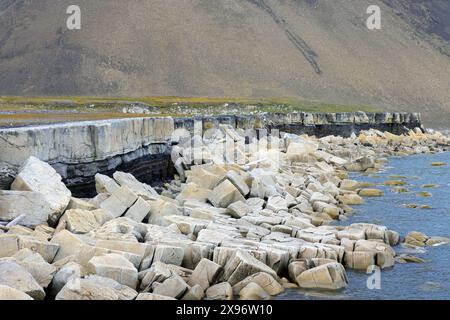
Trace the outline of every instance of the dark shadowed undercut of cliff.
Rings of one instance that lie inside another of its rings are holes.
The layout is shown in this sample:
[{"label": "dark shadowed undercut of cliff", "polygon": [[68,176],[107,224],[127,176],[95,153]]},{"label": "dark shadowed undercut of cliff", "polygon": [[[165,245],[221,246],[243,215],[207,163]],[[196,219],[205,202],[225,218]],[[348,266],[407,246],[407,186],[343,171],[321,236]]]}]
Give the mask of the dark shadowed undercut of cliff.
[{"label": "dark shadowed undercut of cliff", "polygon": [[[450,120],[450,2],[446,0],[210,0],[69,0],[0,0],[0,95],[24,95],[199,96],[242,97],[284,97],[317,100],[342,104],[358,104],[378,106],[388,110],[422,112],[425,123],[437,127],[447,126]],[[76,2],[82,9],[82,30],[69,32],[66,27],[66,8]],[[382,30],[371,31],[366,28],[367,7],[373,4],[380,5],[382,12]]]}]

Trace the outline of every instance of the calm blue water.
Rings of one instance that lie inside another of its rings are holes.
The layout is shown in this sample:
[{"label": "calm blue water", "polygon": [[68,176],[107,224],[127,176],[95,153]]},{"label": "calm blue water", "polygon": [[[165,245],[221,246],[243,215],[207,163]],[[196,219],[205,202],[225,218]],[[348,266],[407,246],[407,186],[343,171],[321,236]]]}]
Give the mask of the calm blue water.
[{"label": "calm blue water", "polygon": [[[380,224],[398,232],[404,237],[407,233],[414,230],[422,232],[430,236],[450,236],[450,152],[431,155],[419,155],[397,158],[391,158],[385,170],[372,177],[356,174],[351,177],[356,180],[378,183],[379,187],[385,190],[385,196],[378,198],[366,198],[366,203],[361,206],[355,206],[355,214],[346,221],[338,223],[344,226],[356,222],[366,222]],[[381,276],[381,290],[368,290],[366,284],[368,275],[363,272],[348,270],[349,286],[344,290],[337,293],[296,290],[289,290],[277,298],[282,299],[450,299],[450,244],[434,247],[427,247],[426,252],[413,254],[425,259],[426,263],[395,264],[394,268],[383,270]],[[395,193],[391,191],[392,187],[383,186],[384,181],[393,179],[389,175],[399,175],[406,176],[407,186],[409,193]],[[432,209],[427,210],[406,208],[405,204],[431,205]],[[441,167],[432,167],[430,163],[438,161],[447,162],[449,166]],[[431,198],[425,198],[417,194],[421,191],[427,191],[433,194]],[[439,184],[438,188],[426,189],[421,187],[425,184]],[[404,248],[398,246],[394,248],[398,252],[404,252]]]}]

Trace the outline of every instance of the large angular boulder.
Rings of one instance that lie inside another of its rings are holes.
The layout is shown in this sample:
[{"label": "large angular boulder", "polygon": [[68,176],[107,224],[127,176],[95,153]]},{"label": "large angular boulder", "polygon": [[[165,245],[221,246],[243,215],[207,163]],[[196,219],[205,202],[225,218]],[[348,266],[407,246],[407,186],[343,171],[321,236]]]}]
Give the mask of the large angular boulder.
[{"label": "large angular boulder", "polygon": [[87,210],[90,211],[98,209],[98,207],[94,204],[86,200],[81,199],[73,197],[71,197],[71,199],[68,206],[67,206],[66,210],[75,209]]},{"label": "large angular boulder", "polygon": [[189,287],[186,283],[181,277],[176,274],[172,274],[170,277],[163,282],[157,285],[153,291],[154,295],[155,294],[166,296],[178,299],[182,297],[189,288]]},{"label": "large angular boulder", "polygon": [[295,260],[290,262],[288,267],[288,271],[289,279],[293,282],[297,282],[296,279],[300,274],[309,269],[309,265],[307,260],[306,259],[303,259],[299,260]]},{"label": "large angular boulder", "polygon": [[48,201],[44,194],[38,192],[26,191],[4,191],[0,190],[0,220],[5,221],[11,221],[23,214],[25,219],[21,220],[21,224],[34,227],[47,221],[50,216],[54,213],[54,209]]},{"label": "large angular boulder", "polygon": [[4,234],[0,234],[0,258],[13,256],[19,249],[18,237],[16,235]]},{"label": "large angular boulder", "polygon": [[247,277],[254,274],[259,272],[263,272],[267,273],[276,279],[279,278],[278,277],[275,271],[257,259],[249,253],[245,251],[241,250],[237,250],[226,263],[224,267],[224,272],[221,279],[228,281],[229,284],[233,286]]},{"label": "large angular boulder", "polygon": [[122,256],[114,253],[110,254],[107,254],[103,256],[95,256],[88,262],[87,269],[89,273],[113,279],[122,284],[134,289],[136,289],[138,282],[138,271],[132,263]]},{"label": "large angular boulder", "polygon": [[22,249],[13,256],[19,263],[22,266],[29,272],[42,288],[47,288],[51,282],[56,271],[56,267],[50,264],[43,259],[41,255],[29,249]]},{"label": "large angular boulder", "polygon": [[203,299],[205,295],[205,291],[203,289],[200,285],[195,285],[191,287],[190,287],[186,293],[185,293],[181,299],[182,300],[194,301]]},{"label": "large angular boulder", "polygon": [[210,189],[200,187],[196,184],[193,183],[189,183],[185,185],[180,193],[176,198],[177,201],[181,204],[182,204],[187,200],[193,200],[201,202],[206,202],[211,193]]},{"label": "large angular boulder", "polygon": [[194,270],[188,281],[189,286],[199,285],[204,291],[208,288],[213,284],[214,284],[218,276],[222,269],[221,266],[209,260],[204,258],[198,264]]},{"label": "large angular boulder", "polygon": [[156,191],[150,186],[137,180],[132,174],[118,171],[113,174],[114,181],[115,180],[121,187],[125,186],[127,187],[139,196],[148,197],[156,196],[158,195]]},{"label": "large angular boulder", "polygon": [[181,246],[171,245],[165,245],[160,244],[152,246],[153,250],[149,255],[148,258],[152,258],[150,264],[152,264],[159,261],[163,263],[172,265],[181,266],[184,257],[185,251]]},{"label": "large angular boulder", "polygon": [[116,182],[115,180],[107,176],[97,173],[95,176],[95,185],[97,193],[102,194],[100,193],[111,194],[114,192],[120,187]]},{"label": "large angular boulder", "polygon": [[226,176],[230,181],[240,192],[244,197],[248,195],[250,193],[250,189],[246,182],[244,177],[237,173],[236,171],[230,170],[227,174]]},{"label": "large angular boulder", "polygon": [[234,218],[239,219],[253,212],[253,208],[248,205],[245,202],[239,201],[228,206],[228,212],[230,216]]},{"label": "large angular boulder", "polygon": [[58,300],[131,300],[135,299],[138,293],[127,286],[123,285],[112,279],[98,276],[90,276],[76,281],[69,281],[58,293],[55,299]]},{"label": "large angular boulder", "polygon": [[231,204],[238,201],[245,201],[245,199],[242,195],[240,191],[227,179],[214,188],[214,189],[211,193],[208,199],[215,207],[226,208]]},{"label": "large angular boulder", "polygon": [[71,232],[77,234],[85,234],[101,226],[100,225],[97,220],[94,212],[85,210],[77,209],[70,209],[72,210],[67,210],[61,218],[62,220],[66,222],[66,228]]},{"label": "large angular boulder", "polygon": [[124,214],[126,210],[132,206],[138,198],[137,194],[130,189],[126,186],[122,186],[111,194],[111,196],[101,203],[100,206],[103,209],[107,211],[115,218],[119,217]]},{"label": "large angular boulder", "polygon": [[204,169],[200,166],[195,166],[191,168],[191,170],[192,174],[188,177],[186,183],[194,183],[202,188],[208,189],[211,190],[222,180],[223,176],[222,174],[219,175]]},{"label": "large angular boulder", "polygon": [[147,200],[150,207],[150,212],[148,220],[148,224],[155,224],[159,225],[164,226],[164,217],[171,215],[181,215],[178,209],[178,206],[174,203],[161,198],[155,198]]},{"label": "large angular boulder", "polygon": [[375,252],[359,251],[352,252],[346,251],[344,257],[344,263],[347,267],[359,270],[361,270],[365,271],[370,267],[375,265],[376,254]]},{"label": "large angular boulder", "polygon": [[239,295],[241,300],[261,300],[268,299],[270,296],[261,286],[256,283],[252,282],[249,282],[241,291],[240,289]]},{"label": "large angular boulder", "polygon": [[23,292],[9,286],[4,285],[0,285],[0,301],[5,300],[9,300],[7,301],[14,300],[34,300],[30,296]]},{"label": "large angular boulder", "polygon": [[50,224],[56,224],[56,223],[70,202],[71,196],[70,190],[66,187],[62,181],[62,177],[48,164],[34,157],[29,157],[21,167],[14,181],[11,186],[11,190],[26,191],[32,191],[42,193],[47,201],[50,205],[52,212],[49,217]]},{"label": "large angular boulder", "polygon": [[233,298],[233,290],[231,286],[228,282],[223,282],[212,286],[206,290],[206,299],[211,300],[232,300]]},{"label": "large angular boulder", "polygon": [[125,215],[125,217],[127,217],[137,222],[142,222],[146,216],[150,213],[151,208],[148,202],[143,199],[142,197],[139,197],[137,201],[129,208]]},{"label": "large angular boulder", "polygon": [[143,272],[139,274],[139,276],[143,275],[141,280],[140,289],[146,291],[151,287],[154,282],[162,283],[172,275],[172,271],[169,269],[168,265],[162,262],[158,261],[153,264],[150,268]]},{"label": "large angular boulder", "polygon": [[34,278],[19,262],[14,259],[10,258],[2,258],[0,261],[0,285],[5,285],[13,288],[23,292],[27,294],[36,300],[43,300],[45,297],[45,293],[43,289],[37,282]]},{"label": "large angular boulder", "polygon": [[79,253],[82,247],[86,245],[79,237],[67,230],[63,230],[59,232],[51,239],[50,244],[53,244],[59,246],[59,250],[54,258],[55,262],[66,257]]},{"label": "large angular boulder", "polygon": [[333,263],[324,264],[314,268],[306,270],[299,275],[296,279],[299,286],[303,288],[325,289],[332,290],[336,290],[344,288],[348,285],[348,279],[344,267],[340,263],[336,262],[331,262]]},{"label": "large angular boulder", "polygon": [[56,296],[61,290],[68,282],[72,282],[74,284],[82,278],[85,274],[84,268],[79,264],[75,262],[69,262],[59,269],[54,276],[50,287],[50,291],[51,295]]},{"label": "large angular boulder", "polygon": [[19,249],[29,249],[40,254],[46,262],[51,263],[53,262],[56,255],[59,250],[59,244],[50,242],[45,239],[42,239],[31,236],[19,236],[18,245],[19,243]]},{"label": "large angular boulder", "polygon": [[248,277],[233,286],[233,291],[236,296],[247,286],[251,283],[255,283],[266,292],[264,293],[274,296],[278,295],[284,291],[283,287],[278,281],[274,279],[274,277],[268,274],[263,272],[259,272]]}]

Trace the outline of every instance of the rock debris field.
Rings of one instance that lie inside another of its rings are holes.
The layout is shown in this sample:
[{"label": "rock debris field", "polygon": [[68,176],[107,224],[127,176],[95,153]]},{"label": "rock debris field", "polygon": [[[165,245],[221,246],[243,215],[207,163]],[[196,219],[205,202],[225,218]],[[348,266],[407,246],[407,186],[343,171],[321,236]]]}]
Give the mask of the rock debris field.
[{"label": "rock debris field", "polygon": [[[447,238],[427,236],[417,231],[402,235],[381,225],[359,223],[342,226],[329,225],[334,220],[344,220],[353,213],[352,207],[364,203],[364,197],[383,196],[383,191],[375,186],[348,179],[348,173],[354,171],[374,173],[382,169],[387,157],[449,150],[450,139],[438,132],[424,132],[418,128],[402,136],[370,129],[350,138],[331,136],[320,138],[285,134],[258,139],[252,138],[243,144],[244,132],[221,125],[221,135],[208,136],[191,148],[182,142],[172,148],[172,157],[177,174],[174,180],[165,184],[161,193],[125,172],[115,172],[112,177],[96,174],[95,181],[98,195],[91,199],[74,198],[63,183],[60,175],[48,164],[30,156],[23,164],[9,190],[0,190],[0,299],[37,300],[47,299],[66,300],[160,300],[167,299],[196,300],[269,299],[289,288],[320,290],[341,290],[349,284],[345,269],[392,268],[397,263],[420,262],[419,258],[407,254],[396,255],[395,246],[424,247],[449,243]],[[216,153],[226,137],[237,144],[232,152],[244,161],[231,163]]]}]

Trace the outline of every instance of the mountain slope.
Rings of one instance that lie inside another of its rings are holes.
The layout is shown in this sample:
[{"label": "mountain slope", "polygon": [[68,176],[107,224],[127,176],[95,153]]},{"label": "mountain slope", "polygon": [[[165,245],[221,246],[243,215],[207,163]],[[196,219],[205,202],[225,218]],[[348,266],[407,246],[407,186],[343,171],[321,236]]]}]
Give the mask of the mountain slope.
[{"label": "mountain slope", "polygon": [[[73,2],[64,0],[2,0],[0,4],[0,95],[35,95],[190,96],[279,97],[295,97],[346,104],[361,104],[378,106],[391,110],[421,111],[427,123],[437,126],[445,126],[450,120],[450,78],[449,21],[450,7],[445,0],[282,0],[232,0],[222,1],[200,0],[143,0],[123,1],[115,0],[77,1],[82,10],[82,28],[79,32],[66,30],[66,8]],[[378,4],[382,10],[382,30],[370,31],[365,27],[366,9],[370,4]]]}]

